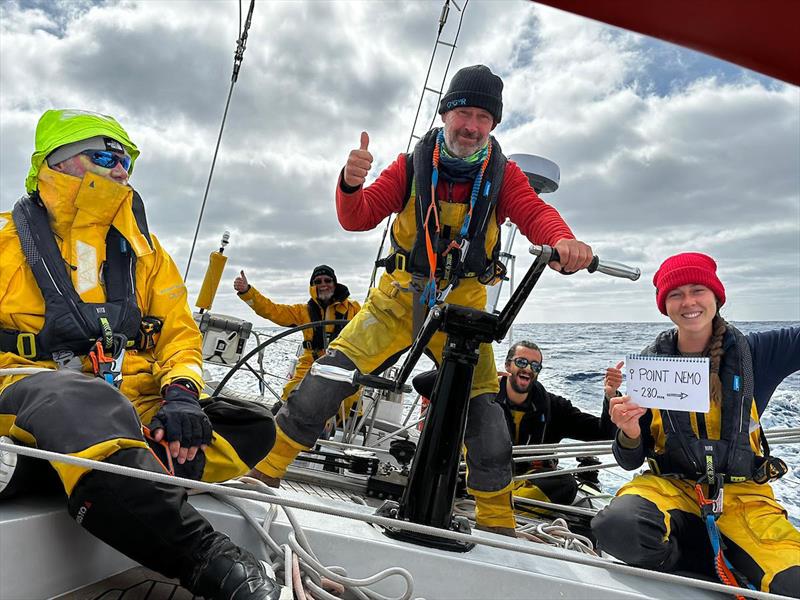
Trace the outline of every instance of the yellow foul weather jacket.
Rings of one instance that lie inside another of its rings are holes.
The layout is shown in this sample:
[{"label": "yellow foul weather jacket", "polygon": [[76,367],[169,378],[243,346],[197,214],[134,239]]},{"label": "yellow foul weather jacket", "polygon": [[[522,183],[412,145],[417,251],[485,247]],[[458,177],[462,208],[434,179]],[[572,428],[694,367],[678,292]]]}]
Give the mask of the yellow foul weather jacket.
[{"label": "yellow foul weather jacket", "polygon": [[[310,299],[308,303],[298,304],[276,304],[252,286],[238,296],[260,316],[280,326],[291,327],[302,325],[318,320],[335,320],[339,319],[350,320],[360,309],[360,303],[349,298],[349,291],[346,286],[337,282],[332,303],[323,309],[316,297],[316,286],[310,286]],[[285,401],[292,389],[298,385],[313,363],[325,350],[321,347],[313,347],[316,327],[303,330],[304,350],[297,363],[294,374],[284,388],[282,397]],[[325,334],[329,342],[342,326],[326,325]],[[312,318],[310,310],[314,310],[320,316]],[[321,332],[317,332],[319,338]]]},{"label": "yellow foul weather jacket", "polygon": [[[39,172],[39,195],[48,213],[52,230],[76,291],[84,302],[105,302],[106,298],[101,269],[106,255],[105,241],[109,228],[113,225],[130,241],[136,256],[135,282],[137,303],[143,315],[156,317],[164,323],[154,347],[147,351],[128,350],[123,362],[121,391],[142,411],[140,405],[159,397],[161,389],[175,379],[189,379],[202,390],[201,335],[193,319],[186,300],[187,292],[177,268],[156,237],[151,235],[152,247],[138,227],[132,212],[133,189],[88,172],[82,179],[54,171],[43,162]],[[44,322],[45,302],[26,259],[10,212],[0,213],[0,328],[39,333]],[[57,367],[52,360],[32,360],[11,352],[1,352],[0,369],[18,367]],[[0,375],[1,390],[26,375]],[[82,370],[87,373],[93,372],[89,360],[82,356]],[[142,419],[148,423],[150,414]]]}]

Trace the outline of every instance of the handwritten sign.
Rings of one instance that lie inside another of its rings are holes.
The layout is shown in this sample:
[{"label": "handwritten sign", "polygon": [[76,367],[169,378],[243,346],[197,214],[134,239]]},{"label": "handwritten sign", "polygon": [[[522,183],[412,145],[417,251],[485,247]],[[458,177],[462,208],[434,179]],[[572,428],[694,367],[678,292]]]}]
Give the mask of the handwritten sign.
[{"label": "handwritten sign", "polygon": [[643,407],[707,413],[710,405],[709,388],[709,359],[705,357],[678,357],[627,355],[624,369],[627,386],[627,393],[633,401]]}]

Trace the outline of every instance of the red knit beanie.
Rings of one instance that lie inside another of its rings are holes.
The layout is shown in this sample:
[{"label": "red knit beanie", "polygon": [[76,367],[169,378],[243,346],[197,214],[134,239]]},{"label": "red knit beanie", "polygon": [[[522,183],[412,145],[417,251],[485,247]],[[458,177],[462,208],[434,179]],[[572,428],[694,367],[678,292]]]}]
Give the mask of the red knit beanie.
[{"label": "red knit beanie", "polygon": [[665,260],[653,277],[653,283],[656,288],[656,295],[657,305],[661,313],[666,315],[666,297],[669,292],[680,286],[691,284],[697,284],[705,286],[713,292],[719,302],[720,306],[724,304],[726,299],[724,287],[716,273],[717,263],[710,257],[702,253],[688,252],[673,256]]}]

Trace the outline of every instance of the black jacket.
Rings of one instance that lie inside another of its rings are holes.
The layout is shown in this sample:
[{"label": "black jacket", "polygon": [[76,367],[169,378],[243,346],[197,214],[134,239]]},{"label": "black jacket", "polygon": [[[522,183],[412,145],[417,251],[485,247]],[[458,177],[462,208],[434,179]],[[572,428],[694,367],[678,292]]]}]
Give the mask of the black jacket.
[{"label": "black jacket", "polygon": [[[500,390],[496,400],[503,408],[514,445],[544,444],[557,443],[566,438],[584,441],[609,440],[614,438],[617,428],[611,421],[608,411],[608,399],[604,400],[601,417],[583,412],[566,399],[547,391],[539,381],[533,382],[527,398],[521,406],[513,406],[506,395],[506,376],[500,379]],[[525,414],[521,420],[518,437],[512,413],[512,406],[516,410],[524,410]]]}]

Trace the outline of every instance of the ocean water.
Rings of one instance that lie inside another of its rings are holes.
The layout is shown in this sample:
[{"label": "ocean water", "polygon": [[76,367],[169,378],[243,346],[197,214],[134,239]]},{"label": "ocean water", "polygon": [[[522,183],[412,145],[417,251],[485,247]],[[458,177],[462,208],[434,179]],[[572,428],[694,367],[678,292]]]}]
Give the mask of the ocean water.
[{"label": "ocean water", "polygon": [[[669,322],[659,323],[522,324],[514,326],[510,336],[504,342],[493,345],[497,366],[501,369],[511,341],[532,340],[542,348],[544,366],[539,379],[549,391],[569,399],[574,405],[587,412],[599,415],[603,397],[602,380],[606,367],[614,365],[628,353],[638,353],[661,331],[668,328]],[[800,371],[786,378],[774,394],[762,418],[764,428],[800,427]],[[793,523],[800,528],[800,444],[776,444],[771,447],[772,454],[782,458],[790,468],[788,474],[773,485],[776,498],[786,508]],[[301,338],[299,333],[270,345],[265,352],[264,367],[268,374],[267,381],[279,394]],[[601,481],[607,491],[614,492],[634,474],[617,467],[601,471]],[[800,325],[796,322],[774,322],[733,322],[735,326],[745,333]],[[230,385],[234,388],[252,392],[257,390],[257,381],[251,376],[242,374],[233,379]],[[417,372],[432,368],[432,363],[424,356],[416,368]],[[282,328],[266,328],[258,332],[267,336],[280,332]],[[565,468],[574,466],[571,458],[561,462]],[[411,404],[416,396],[407,393],[406,404]],[[613,462],[611,455],[600,458],[604,462]],[[254,347],[252,337],[247,349]]]}]

